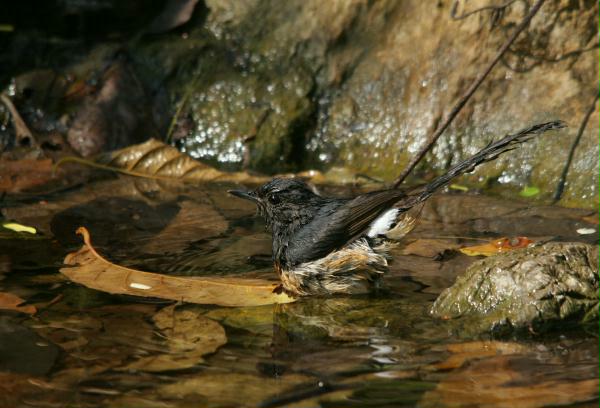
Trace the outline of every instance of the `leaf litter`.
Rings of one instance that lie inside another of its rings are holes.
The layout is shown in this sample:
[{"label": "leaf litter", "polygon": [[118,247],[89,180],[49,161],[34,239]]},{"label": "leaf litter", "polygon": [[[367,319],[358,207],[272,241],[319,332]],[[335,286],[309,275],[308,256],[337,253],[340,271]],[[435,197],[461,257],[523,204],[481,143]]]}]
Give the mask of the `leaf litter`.
[{"label": "leaf litter", "polygon": [[490,256],[518,249],[526,248],[535,242],[527,237],[519,236],[520,237],[507,238],[505,237],[492,240],[486,244],[467,247],[460,248],[461,252],[469,256]]},{"label": "leaf litter", "polygon": [[76,231],[83,236],[84,244],[81,249],[66,256],[64,262],[67,266],[60,269],[63,274],[73,281],[90,288],[114,294],[125,294],[129,295],[173,300],[190,303],[209,304],[224,306],[254,306],[277,303],[289,303],[296,300],[284,293],[275,293],[278,283],[255,279],[245,279],[218,277],[214,278],[204,277],[200,278],[190,277],[172,276],[140,271],[113,264],[98,254],[91,244],[89,232],[82,226]]}]

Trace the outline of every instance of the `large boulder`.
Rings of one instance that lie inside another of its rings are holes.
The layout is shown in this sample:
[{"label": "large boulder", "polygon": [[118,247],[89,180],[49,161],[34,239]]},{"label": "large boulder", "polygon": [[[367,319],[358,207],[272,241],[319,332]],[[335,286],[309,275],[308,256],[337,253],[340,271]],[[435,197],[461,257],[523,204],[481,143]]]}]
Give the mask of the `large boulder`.
[{"label": "large boulder", "polygon": [[[190,76],[180,75],[176,78],[193,88],[188,106],[195,125],[186,140],[185,149],[197,157],[217,161],[222,165],[255,169],[273,173],[300,167],[346,167],[356,172],[392,181],[467,87],[492,58],[513,29],[528,11],[523,2],[512,3],[499,12],[475,11],[491,2],[450,2],[338,0],[292,0],[283,2],[271,0],[207,1],[208,14],[201,30],[192,32],[188,40],[201,38],[208,43],[187,54],[201,62]],[[593,102],[598,68],[595,44],[598,24],[597,7],[593,2],[546,2],[528,27],[419,166],[425,172],[440,172],[486,145],[490,140],[533,123],[558,118],[568,121],[569,129],[537,139],[462,178],[461,183],[480,188],[494,188],[515,193],[527,185],[540,188],[536,198],[551,197],[584,114]],[[584,133],[568,175],[562,205],[597,207],[598,199],[598,114],[593,114]],[[453,17],[452,8],[459,5]]]},{"label": "large boulder", "polygon": [[527,329],[535,332],[572,323],[598,322],[599,287],[598,266],[598,247],[581,243],[547,243],[542,245],[490,257],[473,263],[462,276],[458,277],[455,283],[441,293],[431,308],[431,315],[442,318],[464,318],[469,332],[501,331]]}]

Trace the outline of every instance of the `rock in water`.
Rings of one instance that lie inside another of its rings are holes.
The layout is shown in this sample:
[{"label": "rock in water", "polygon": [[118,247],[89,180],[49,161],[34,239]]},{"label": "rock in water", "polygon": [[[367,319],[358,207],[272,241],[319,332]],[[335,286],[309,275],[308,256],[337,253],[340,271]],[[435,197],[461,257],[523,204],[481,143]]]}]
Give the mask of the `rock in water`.
[{"label": "rock in water", "polygon": [[542,245],[487,258],[473,264],[467,270],[452,286],[444,290],[436,300],[431,310],[433,316],[445,318],[467,317],[465,327],[469,332],[502,331],[513,329],[528,329],[538,331],[568,323],[584,323],[598,321],[599,283],[598,271],[599,247],[581,243],[547,243]]}]

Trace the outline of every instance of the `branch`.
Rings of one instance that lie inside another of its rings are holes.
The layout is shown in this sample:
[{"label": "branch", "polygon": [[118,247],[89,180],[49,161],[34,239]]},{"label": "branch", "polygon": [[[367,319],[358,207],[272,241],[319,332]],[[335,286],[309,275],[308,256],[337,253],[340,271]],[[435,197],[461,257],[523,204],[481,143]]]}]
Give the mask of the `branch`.
[{"label": "branch", "polygon": [[456,104],[448,116],[440,126],[436,130],[425,145],[413,159],[394,182],[394,188],[397,188],[401,184],[414,168],[418,162],[420,162],[425,155],[449,126],[453,120],[492,70],[518,36],[529,24],[532,19],[546,0],[538,0],[529,13],[523,20],[508,40],[502,46],[494,58],[482,73],[478,76]]},{"label": "branch", "polygon": [[567,175],[573,159],[575,151],[579,143],[588,121],[590,117],[595,110],[596,103],[599,98],[599,90],[595,90],[595,97],[593,102],[585,114],[582,121],[577,134],[571,146],[565,167],[564,167],[558,184],[553,198],[555,202],[559,201],[564,191],[566,180]]},{"label": "branch", "polygon": [[28,146],[33,147],[37,146],[36,140],[24,121],[16,108],[9,97],[6,94],[2,93],[0,95],[0,101],[5,104],[11,115],[12,120],[15,131],[15,136],[17,146]]},{"label": "branch", "polygon": [[501,12],[509,6],[516,2],[518,0],[510,0],[504,4],[499,6],[485,6],[469,12],[461,14],[462,15],[457,15],[458,7],[460,0],[455,0],[451,8],[450,15],[452,19],[457,20],[461,20],[466,18],[474,14],[489,10],[493,12]]}]

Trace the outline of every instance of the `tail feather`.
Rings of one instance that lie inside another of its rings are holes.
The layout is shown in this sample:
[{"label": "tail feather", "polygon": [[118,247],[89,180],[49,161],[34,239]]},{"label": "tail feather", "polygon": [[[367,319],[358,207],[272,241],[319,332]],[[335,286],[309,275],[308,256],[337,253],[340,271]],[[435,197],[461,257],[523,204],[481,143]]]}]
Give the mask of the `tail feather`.
[{"label": "tail feather", "polygon": [[547,131],[565,128],[566,124],[559,120],[535,125],[506,136],[500,140],[492,142],[476,154],[453,167],[443,175],[426,185],[422,192],[416,197],[416,201],[413,205],[423,201],[430,197],[435,191],[449,183],[454,178],[470,171],[480,164],[494,160],[500,155],[516,148],[521,144]]}]

